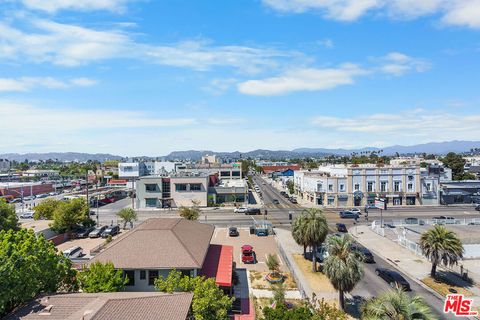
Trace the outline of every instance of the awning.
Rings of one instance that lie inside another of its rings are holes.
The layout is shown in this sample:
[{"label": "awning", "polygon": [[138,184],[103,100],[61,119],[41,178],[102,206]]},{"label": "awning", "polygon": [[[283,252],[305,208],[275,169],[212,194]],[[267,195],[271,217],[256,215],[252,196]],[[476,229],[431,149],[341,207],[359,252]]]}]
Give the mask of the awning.
[{"label": "awning", "polygon": [[228,287],[232,287],[233,259],[233,246],[210,244],[208,252],[200,274],[205,276],[209,278],[214,277],[218,286]]}]

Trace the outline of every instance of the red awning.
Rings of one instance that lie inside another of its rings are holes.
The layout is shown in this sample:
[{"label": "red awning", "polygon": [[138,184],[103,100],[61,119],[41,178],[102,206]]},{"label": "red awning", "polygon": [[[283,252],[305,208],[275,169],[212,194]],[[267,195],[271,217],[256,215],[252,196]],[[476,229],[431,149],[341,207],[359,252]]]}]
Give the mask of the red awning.
[{"label": "red awning", "polygon": [[209,278],[214,277],[218,286],[228,287],[232,287],[233,257],[233,246],[210,244],[208,252],[200,274],[205,276]]}]

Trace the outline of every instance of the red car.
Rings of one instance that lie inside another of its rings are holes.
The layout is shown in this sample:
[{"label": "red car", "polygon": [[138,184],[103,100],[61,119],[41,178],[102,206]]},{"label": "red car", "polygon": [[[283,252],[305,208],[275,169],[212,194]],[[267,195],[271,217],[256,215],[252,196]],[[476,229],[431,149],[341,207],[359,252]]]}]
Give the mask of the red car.
[{"label": "red car", "polygon": [[241,247],[242,255],[242,262],[245,263],[255,263],[255,255],[253,249],[253,247],[249,245],[244,245]]}]

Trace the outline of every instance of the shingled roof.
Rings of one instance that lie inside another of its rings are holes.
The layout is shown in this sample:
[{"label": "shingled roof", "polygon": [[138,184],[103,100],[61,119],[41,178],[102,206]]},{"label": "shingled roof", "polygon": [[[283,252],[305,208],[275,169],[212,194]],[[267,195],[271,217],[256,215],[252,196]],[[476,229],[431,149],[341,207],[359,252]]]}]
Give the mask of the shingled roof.
[{"label": "shingled roof", "polygon": [[125,269],[169,269],[176,268],[181,269],[198,268],[202,268],[210,243],[214,230],[214,226],[200,223],[180,218],[153,218],[146,221],[122,237],[116,240],[103,251],[95,256],[90,262],[91,263],[98,261],[104,262],[111,261],[116,268]]},{"label": "shingled roof", "polygon": [[136,319],[149,320],[186,320],[192,301],[193,293],[177,293],[169,294],[156,292],[152,293],[122,292],[115,293],[85,293],[63,294],[54,295],[33,300],[29,303],[12,314],[6,317],[6,320],[81,320],[105,320],[109,319],[122,320],[132,320]]}]

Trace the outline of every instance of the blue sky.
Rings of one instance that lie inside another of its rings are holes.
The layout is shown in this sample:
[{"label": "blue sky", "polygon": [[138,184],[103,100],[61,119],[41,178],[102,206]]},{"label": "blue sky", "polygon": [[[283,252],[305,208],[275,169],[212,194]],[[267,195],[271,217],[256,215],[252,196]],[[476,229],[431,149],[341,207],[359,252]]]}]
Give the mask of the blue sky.
[{"label": "blue sky", "polygon": [[409,145],[426,142],[460,139],[480,141],[480,0],[244,0],[240,1],[56,0],[0,0],[0,152],[37,152],[60,151],[103,152],[125,155],[163,155],[175,150],[247,151],[259,148],[274,149],[291,149],[301,147],[330,147],[347,148],[368,146]]}]

